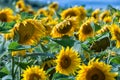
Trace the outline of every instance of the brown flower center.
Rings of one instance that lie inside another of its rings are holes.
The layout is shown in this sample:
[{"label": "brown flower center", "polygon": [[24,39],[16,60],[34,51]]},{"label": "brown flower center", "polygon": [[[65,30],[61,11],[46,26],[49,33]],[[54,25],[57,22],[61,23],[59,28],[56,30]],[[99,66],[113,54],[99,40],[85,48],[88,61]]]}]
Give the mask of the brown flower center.
[{"label": "brown flower center", "polygon": [[28,80],[41,80],[41,76],[37,75],[39,74],[32,73],[34,74],[31,74]]},{"label": "brown flower center", "polygon": [[87,73],[86,78],[86,80],[105,80],[105,76],[103,72],[100,70],[96,68],[94,68],[90,69]]},{"label": "brown flower center", "polygon": [[0,21],[5,22],[7,22],[7,15],[5,13],[1,13],[0,16]]},{"label": "brown flower center", "polygon": [[[57,31],[62,34],[64,34],[68,32],[69,32],[72,27],[72,23],[70,22],[64,21],[60,23],[57,27]],[[67,24],[66,25],[66,23],[67,23]]]},{"label": "brown flower center", "polygon": [[28,23],[25,25],[24,26],[22,22],[19,27],[18,33],[19,35],[19,41],[17,42],[22,43],[20,44],[27,42],[30,38],[31,40],[32,35],[33,37],[34,31],[35,29],[33,24],[29,23]]},{"label": "brown flower center", "polygon": [[68,55],[64,55],[61,60],[60,64],[63,69],[64,69],[68,68],[71,64],[71,59]]},{"label": "brown flower center", "polygon": [[90,34],[93,30],[90,24],[91,23],[86,23],[88,24],[83,24],[82,28],[81,26],[82,30],[82,33],[86,34]]},{"label": "brown flower center", "polygon": [[69,12],[65,15],[65,18],[69,17],[73,17],[78,16],[74,13],[76,12],[71,11]]},{"label": "brown flower center", "polygon": [[120,31],[119,33],[116,29],[115,34],[115,35],[118,41],[119,40],[120,42]]}]

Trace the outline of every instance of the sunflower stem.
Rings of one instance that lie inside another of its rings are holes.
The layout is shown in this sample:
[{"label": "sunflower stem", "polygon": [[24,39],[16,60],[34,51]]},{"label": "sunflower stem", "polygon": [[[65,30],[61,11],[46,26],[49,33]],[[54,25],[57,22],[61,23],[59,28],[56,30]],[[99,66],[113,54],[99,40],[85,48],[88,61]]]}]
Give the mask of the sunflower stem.
[{"label": "sunflower stem", "polygon": [[[21,67],[19,67],[19,80],[21,80]],[[21,61],[21,57],[19,57],[19,64]]]},{"label": "sunflower stem", "polygon": [[14,57],[12,57],[12,80],[15,80],[14,68]]}]

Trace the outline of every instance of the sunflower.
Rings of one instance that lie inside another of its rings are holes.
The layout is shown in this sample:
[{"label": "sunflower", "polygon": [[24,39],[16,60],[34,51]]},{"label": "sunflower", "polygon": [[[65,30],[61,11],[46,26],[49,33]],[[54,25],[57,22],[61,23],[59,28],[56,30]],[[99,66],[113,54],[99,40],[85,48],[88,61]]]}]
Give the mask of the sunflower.
[{"label": "sunflower", "polygon": [[114,76],[115,78],[117,75],[117,73],[115,73],[111,72],[112,66],[109,65],[104,63],[105,62],[100,62],[99,63],[98,58],[95,62],[93,58],[90,62],[89,60],[88,66],[84,65],[81,66],[81,69],[78,74],[76,78],[76,80],[115,80]]},{"label": "sunflower", "polygon": [[51,32],[52,37],[55,38],[61,37],[65,35],[72,36],[74,31],[78,24],[78,21],[77,23],[76,18],[72,17],[74,18],[68,18],[66,19],[54,26]]},{"label": "sunflower", "polygon": [[41,15],[48,16],[48,11],[45,9],[41,8],[39,9],[38,10],[36,15],[38,15],[36,16]]},{"label": "sunflower", "polygon": [[0,21],[5,22],[10,22],[16,19],[16,18],[13,14],[13,10],[9,8],[5,8],[5,9],[0,10]]},{"label": "sunflower", "polygon": [[93,27],[92,29],[90,22],[92,21],[86,21],[86,22],[82,24],[78,32],[79,40],[84,41],[89,37],[95,36],[94,35]]},{"label": "sunflower", "polygon": [[112,40],[116,40],[116,47],[119,48],[120,46],[120,29],[118,25],[114,24],[112,24],[110,30],[112,36]]},{"label": "sunflower", "polygon": [[41,21],[36,20],[28,19],[20,23],[15,24],[15,28],[16,28],[17,35],[19,35],[19,38],[18,43],[21,44],[26,45],[30,45],[37,44],[39,42],[40,38],[44,36],[45,34],[45,30],[44,26],[39,22]]},{"label": "sunflower", "polygon": [[24,2],[24,0],[18,0],[16,3],[16,9],[20,11],[21,12],[26,10],[26,6]]},{"label": "sunflower", "polygon": [[23,71],[23,75],[22,73],[23,79],[21,80],[46,80],[47,77],[46,76],[45,70],[44,72],[43,69],[40,69],[39,66],[31,66],[33,67],[28,67],[27,69]]},{"label": "sunflower", "polygon": [[75,7],[71,8],[69,8],[65,10],[61,13],[61,19],[64,19],[68,17],[77,17],[79,21],[80,17],[80,13],[79,8]]},{"label": "sunflower", "polygon": [[42,17],[41,22],[44,26],[46,31],[45,30],[46,36],[49,36],[51,32],[53,27],[58,24],[58,23],[57,19],[53,19],[52,17],[45,17],[47,18],[43,18]]},{"label": "sunflower", "polygon": [[16,55],[20,56],[18,55],[23,56],[26,54],[26,50],[19,50],[17,51],[12,51],[12,56],[18,56]]},{"label": "sunflower", "polygon": [[99,19],[99,17],[100,9],[97,9],[93,11],[91,17],[93,17],[97,22]]},{"label": "sunflower", "polygon": [[48,6],[49,10],[54,9],[55,11],[58,10],[59,5],[58,4],[57,2],[54,2],[52,3]]},{"label": "sunflower", "polygon": [[81,6],[79,7],[78,8],[80,12],[80,19],[79,17],[80,21],[83,21],[85,19],[86,15],[86,11],[84,7]]},{"label": "sunflower", "polygon": [[107,23],[113,22],[112,21],[112,17],[110,16],[106,17],[102,20]]},{"label": "sunflower", "polygon": [[77,71],[78,68],[79,70],[80,62],[81,61],[77,52],[72,49],[74,48],[71,48],[67,47],[66,50],[62,47],[62,51],[61,49],[60,52],[58,56],[57,55],[56,64],[57,62],[56,68],[56,72],[58,72],[62,74],[68,75],[73,74]]},{"label": "sunflower", "polygon": [[100,19],[101,21],[105,19],[103,18],[110,16],[110,12],[107,10],[106,10],[100,14]]}]

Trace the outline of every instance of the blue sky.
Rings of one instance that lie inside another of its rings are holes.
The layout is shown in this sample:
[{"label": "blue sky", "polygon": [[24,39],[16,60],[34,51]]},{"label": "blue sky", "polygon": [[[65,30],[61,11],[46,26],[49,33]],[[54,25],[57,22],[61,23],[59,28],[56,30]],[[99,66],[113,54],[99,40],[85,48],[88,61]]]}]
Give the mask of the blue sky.
[{"label": "blue sky", "polygon": [[86,8],[104,8],[108,5],[111,5],[116,8],[120,8],[120,0],[29,0],[32,2],[37,2],[37,4],[42,3],[49,4],[47,3],[54,2],[52,1],[58,2],[61,7],[66,7],[66,8],[76,5],[80,6],[81,5],[86,5]]}]

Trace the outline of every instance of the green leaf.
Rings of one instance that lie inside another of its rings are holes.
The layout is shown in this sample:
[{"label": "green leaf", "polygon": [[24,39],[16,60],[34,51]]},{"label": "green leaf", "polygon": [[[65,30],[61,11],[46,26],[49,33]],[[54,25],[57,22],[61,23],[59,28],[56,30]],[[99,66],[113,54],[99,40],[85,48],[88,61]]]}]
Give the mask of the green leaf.
[{"label": "green leaf", "polygon": [[113,58],[109,61],[117,64],[120,64],[120,56],[117,56]]},{"label": "green leaf", "polygon": [[52,39],[52,40],[65,47],[69,46],[72,47],[73,46],[75,41],[72,37],[66,36],[63,37],[59,39]]},{"label": "green leaf", "polygon": [[10,73],[6,67],[3,67],[0,71],[1,72],[6,73],[4,74],[9,74]]},{"label": "green leaf", "polygon": [[21,45],[16,42],[11,42],[9,46],[8,45],[8,50],[11,51],[20,50],[24,50],[25,48]]}]

